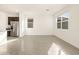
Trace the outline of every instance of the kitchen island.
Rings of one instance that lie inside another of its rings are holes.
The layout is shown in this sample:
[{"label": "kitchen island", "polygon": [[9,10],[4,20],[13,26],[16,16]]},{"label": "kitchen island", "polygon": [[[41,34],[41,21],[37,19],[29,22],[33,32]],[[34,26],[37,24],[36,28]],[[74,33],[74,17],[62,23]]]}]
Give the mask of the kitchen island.
[{"label": "kitchen island", "polygon": [[0,45],[5,44],[7,41],[7,31],[0,31]]}]

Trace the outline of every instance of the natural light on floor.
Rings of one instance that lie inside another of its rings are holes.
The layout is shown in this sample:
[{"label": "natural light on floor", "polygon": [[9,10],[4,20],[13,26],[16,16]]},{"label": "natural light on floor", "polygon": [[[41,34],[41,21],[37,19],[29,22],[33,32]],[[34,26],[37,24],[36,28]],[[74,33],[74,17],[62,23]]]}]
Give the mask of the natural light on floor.
[{"label": "natural light on floor", "polygon": [[53,43],[52,44],[48,51],[48,55],[67,55],[65,53],[57,44]]}]

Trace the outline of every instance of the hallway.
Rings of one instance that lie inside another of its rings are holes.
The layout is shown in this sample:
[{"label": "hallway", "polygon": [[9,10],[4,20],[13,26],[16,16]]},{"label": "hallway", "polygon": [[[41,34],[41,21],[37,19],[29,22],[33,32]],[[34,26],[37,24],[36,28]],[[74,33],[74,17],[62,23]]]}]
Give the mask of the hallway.
[{"label": "hallway", "polygon": [[[1,46],[0,47],[0,54],[3,55],[48,55],[49,48],[53,45],[51,44],[55,44],[58,45],[61,49],[61,51],[63,51],[65,55],[73,55],[77,54],[75,55],[79,54],[79,49],[76,48],[64,41],[60,39],[55,36],[41,36],[37,35],[35,36],[31,35],[33,36],[25,36],[21,38],[18,38],[10,42],[10,40],[8,40],[9,42],[8,43]],[[55,45],[54,48],[51,49],[54,50],[56,48]],[[52,52],[53,55],[56,51],[54,51],[54,53]],[[56,55],[60,55],[62,54],[58,54]],[[57,51],[58,53],[60,52],[58,51]]]}]

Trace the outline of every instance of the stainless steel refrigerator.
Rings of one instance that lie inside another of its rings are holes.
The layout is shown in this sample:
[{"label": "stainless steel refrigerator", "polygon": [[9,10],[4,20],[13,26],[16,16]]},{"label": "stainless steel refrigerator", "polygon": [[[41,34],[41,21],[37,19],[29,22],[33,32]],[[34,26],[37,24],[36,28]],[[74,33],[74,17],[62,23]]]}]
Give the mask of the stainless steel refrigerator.
[{"label": "stainless steel refrigerator", "polygon": [[11,32],[11,36],[15,37],[13,36],[19,36],[19,21],[11,21],[10,23],[12,28]]}]

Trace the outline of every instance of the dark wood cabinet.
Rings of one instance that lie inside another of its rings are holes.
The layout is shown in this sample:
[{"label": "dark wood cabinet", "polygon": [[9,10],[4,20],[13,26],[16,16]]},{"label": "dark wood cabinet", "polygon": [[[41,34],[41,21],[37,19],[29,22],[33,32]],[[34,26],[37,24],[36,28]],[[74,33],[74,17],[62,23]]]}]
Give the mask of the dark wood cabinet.
[{"label": "dark wood cabinet", "polygon": [[19,21],[19,17],[8,17],[8,25],[10,25],[10,21]]}]

